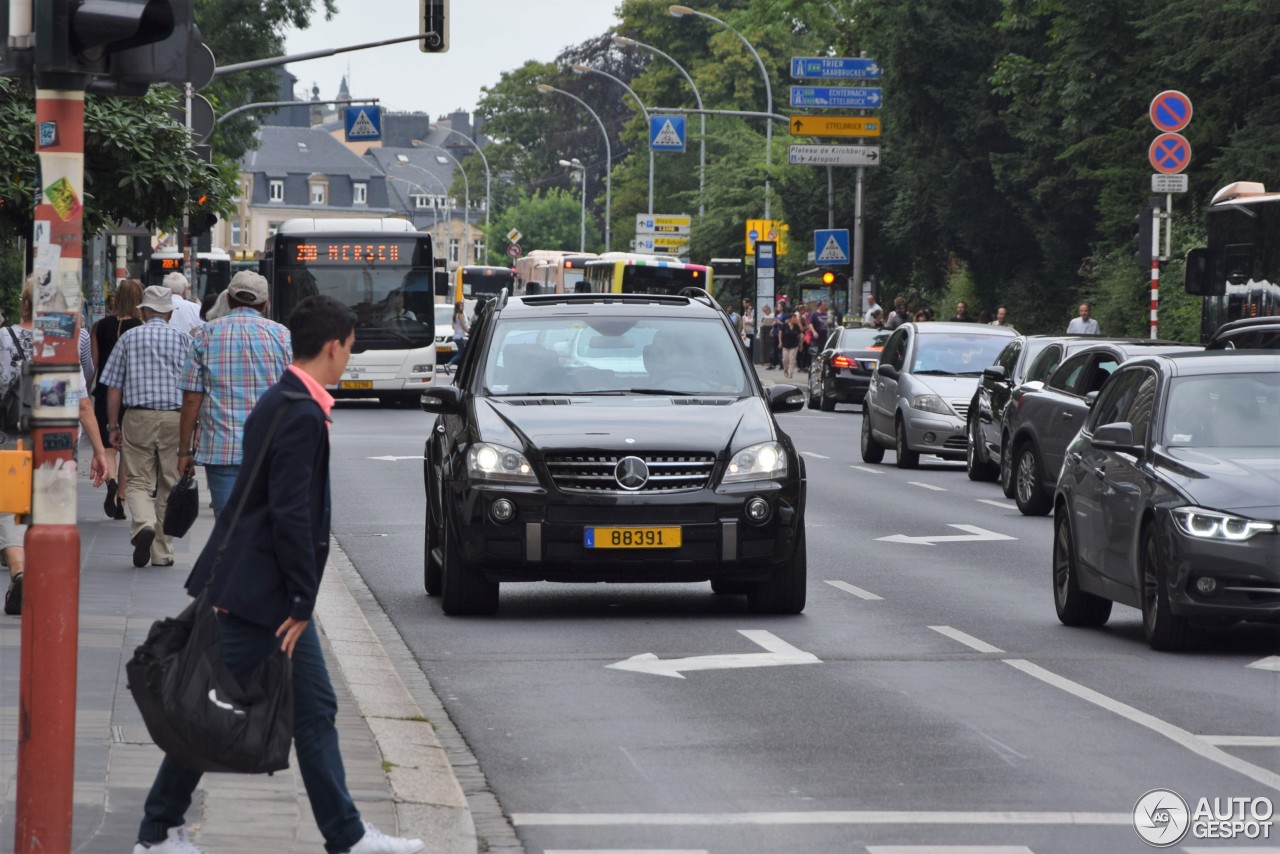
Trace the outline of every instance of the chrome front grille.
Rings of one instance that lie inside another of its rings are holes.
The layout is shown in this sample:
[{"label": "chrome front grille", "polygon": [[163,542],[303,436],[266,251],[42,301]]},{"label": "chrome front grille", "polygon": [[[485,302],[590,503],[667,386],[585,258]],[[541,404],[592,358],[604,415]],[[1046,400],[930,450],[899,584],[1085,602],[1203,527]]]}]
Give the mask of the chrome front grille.
[{"label": "chrome front grille", "polygon": [[967,419],[967,415],[970,405],[970,401],[957,401],[953,400],[948,402],[951,407],[958,415],[962,419]]},{"label": "chrome front grille", "polygon": [[[715,465],[715,456],[711,454],[679,454],[637,453],[603,455],[581,454],[547,455],[546,463],[555,486],[563,492],[584,493],[665,493],[694,491],[707,487]],[[615,474],[619,462],[627,456],[634,456],[644,461],[649,471],[648,479],[640,489],[630,490],[622,488]]]}]

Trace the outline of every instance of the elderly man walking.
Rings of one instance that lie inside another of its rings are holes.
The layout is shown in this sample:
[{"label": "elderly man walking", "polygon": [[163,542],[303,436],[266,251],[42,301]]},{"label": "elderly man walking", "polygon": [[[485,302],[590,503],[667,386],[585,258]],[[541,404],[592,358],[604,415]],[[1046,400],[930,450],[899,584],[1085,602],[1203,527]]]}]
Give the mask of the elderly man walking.
[{"label": "elderly man walking", "polygon": [[[144,324],[125,333],[119,340],[103,372],[102,382],[108,389],[108,430],[112,446],[122,450],[124,465],[129,475],[125,497],[131,519],[131,540],[134,566],[171,566],[173,562],[171,539],[163,534],[163,516],[169,493],[177,479],[181,394],[178,383],[193,341],[189,335],[168,325],[173,310],[170,290],[162,286],[146,287],[140,307]],[[122,405],[127,410],[121,423]]]},{"label": "elderly man walking", "polygon": [[268,282],[262,275],[248,270],[237,273],[226,290],[229,312],[193,332],[193,343],[179,386],[182,392],[178,473],[183,476],[193,474],[196,464],[204,465],[215,517],[220,516],[233,488],[242,461],[242,439],[245,421],[262,394],[280,380],[293,357],[289,329],[264,317],[268,309]]},{"label": "elderly man walking", "polygon": [[169,325],[188,334],[192,333],[205,323],[201,318],[198,304],[188,299],[190,287],[189,281],[183,273],[177,272],[171,272],[164,277],[163,285],[171,290],[172,315],[169,320]]}]

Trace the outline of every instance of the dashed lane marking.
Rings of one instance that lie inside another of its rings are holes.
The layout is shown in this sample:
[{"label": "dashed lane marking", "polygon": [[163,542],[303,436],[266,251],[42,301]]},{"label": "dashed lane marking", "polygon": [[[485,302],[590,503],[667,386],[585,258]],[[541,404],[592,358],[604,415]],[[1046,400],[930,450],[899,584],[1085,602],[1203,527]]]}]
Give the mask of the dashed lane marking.
[{"label": "dashed lane marking", "polygon": [[929,628],[977,651],[985,653],[1003,653],[1003,650],[964,632],[949,626],[929,626]]},{"label": "dashed lane marking", "polygon": [[871,474],[876,475],[880,475],[884,473],[883,471],[873,468],[855,465],[850,465],[849,468]]},{"label": "dashed lane marking", "polygon": [[1280,656],[1270,656],[1246,665],[1246,667],[1263,670],[1274,671],[1280,672]]},{"label": "dashed lane marking", "polygon": [[812,458],[825,460],[830,459],[830,457],[810,451],[800,451],[801,454]]},{"label": "dashed lane marking", "polygon": [[826,584],[851,594],[859,598],[870,601],[883,601],[883,597],[881,597],[863,589],[843,581],[837,580],[825,580]]},{"label": "dashed lane marking", "polygon": [[1008,502],[1003,502],[991,499],[976,499],[979,503],[983,503],[992,506],[1008,510],[1016,510],[1018,509],[1016,504]]},{"label": "dashed lane marking", "polygon": [[945,488],[922,482],[913,482],[909,481],[908,484],[934,491],[947,491]]},{"label": "dashed lane marking", "polygon": [[1280,747],[1280,736],[1237,736],[1215,735],[1203,735],[1199,737],[1207,743],[1221,747]]}]

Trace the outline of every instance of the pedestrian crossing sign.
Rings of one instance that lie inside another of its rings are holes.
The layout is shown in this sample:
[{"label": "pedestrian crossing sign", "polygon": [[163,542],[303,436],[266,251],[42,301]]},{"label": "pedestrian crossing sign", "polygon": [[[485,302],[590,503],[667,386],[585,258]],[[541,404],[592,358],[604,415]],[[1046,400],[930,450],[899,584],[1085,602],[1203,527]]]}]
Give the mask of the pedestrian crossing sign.
[{"label": "pedestrian crossing sign", "polygon": [[380,107],[371,105],[347,107],[345,117],[345,135],[346,141],[376,141],[381,139],[381,118]]},{"label": "pedestrian crossing sign", "polygon": [[661,151],[684,152],[686,148],[686,131],[685,116],[668,116],[654,115],[649,118],[650,126],[650,143],[652,151]]},{"label": "pedestrian crossing sign", "polygon": [[814,262],[818,264],[850,264],[850,241],[848,229],[829,229],[827,230],[816,230],[814,234]]}]

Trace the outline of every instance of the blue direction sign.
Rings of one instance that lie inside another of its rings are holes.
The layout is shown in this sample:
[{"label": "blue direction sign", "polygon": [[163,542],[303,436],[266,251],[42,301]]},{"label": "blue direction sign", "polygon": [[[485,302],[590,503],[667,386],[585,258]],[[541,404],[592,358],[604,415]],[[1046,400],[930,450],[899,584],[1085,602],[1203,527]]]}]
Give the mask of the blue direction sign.
[{"label": "blue direction sign", "polygon": [[375,141],[381,139],[381,118],[380,107],[371,105],[346,107],[345,120],[345,137],[347,141]]},{"label": "blue direction sign", "polygon": [[674,116],[652,115],[649,120],[650,125],[649,129],[650,145],[652,151],[665,151],[684,152],[686,147],[685,118],[681,116]]},{"label": "blue direction sign", "polygon": [[791,62],[791,78],[796,79],[878,79],[881,75],[881,69],[876,60],[867,58],[829,57],[792,57]]},{"label": "blue direction sign", "polygon": [[814,263],[821,265],[840,265],[850,263],[850,238],[848,229],[832,229],[828,230],[814,230]]},{"label": "blue direction sign", "polygon": [[804,108],[874,109],[882,106],[883,99],[882,88],[850,87],[815,87],[793,86],[790,89],[790,106]]}]

